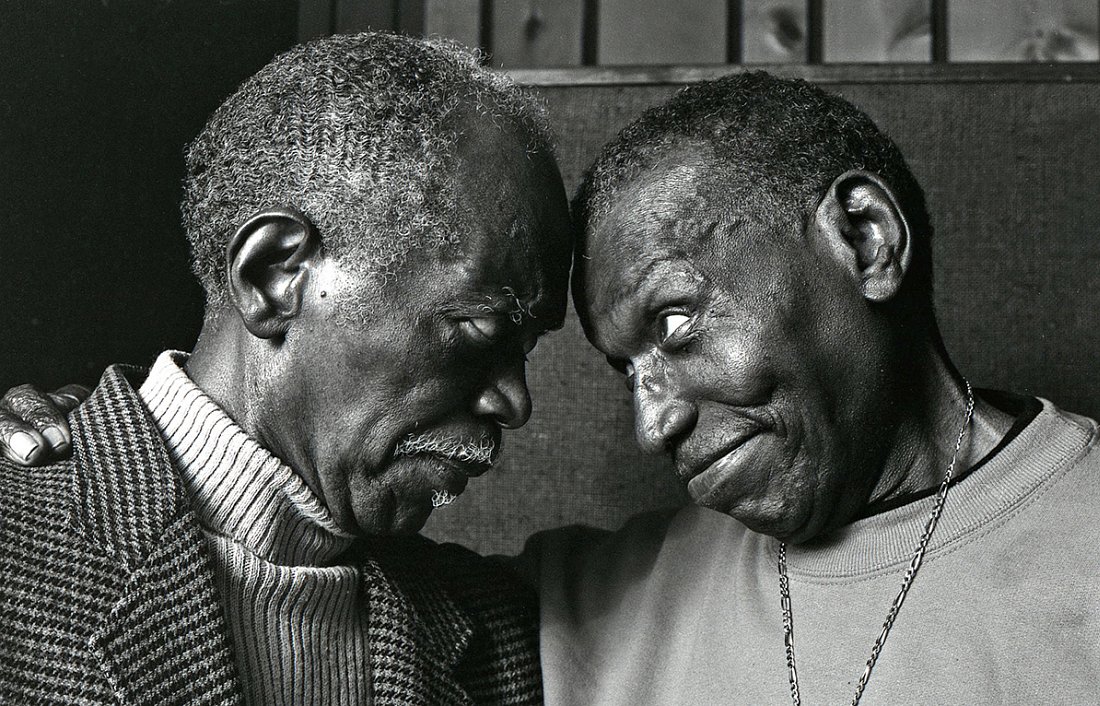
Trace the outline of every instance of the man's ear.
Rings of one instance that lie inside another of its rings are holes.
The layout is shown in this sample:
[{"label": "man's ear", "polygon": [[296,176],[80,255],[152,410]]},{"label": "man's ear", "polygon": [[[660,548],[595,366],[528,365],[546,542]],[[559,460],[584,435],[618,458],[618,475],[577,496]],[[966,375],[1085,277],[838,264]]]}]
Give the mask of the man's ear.
[{"label": "man's ear", "polygon": [[846,172],[834,180],[816,208],[814,225],[834,255],[844,262],[860,287],[860,294],[869,301],[882,303],[892,299],[899,291],[912,259],[912,240],[909,225],[891,188],[877,175],[864,171],[857,170]]},{"label": "man's ear", "polygon": [[229,296],[249,331],[259,338],[272,338],[284,335],[299,311],[305,294],[309,269],[320,252],[320,240],[315,228],[308,218],[293,208],[284,207],[260,210],[239,227],[228,244],[226,254]]}]

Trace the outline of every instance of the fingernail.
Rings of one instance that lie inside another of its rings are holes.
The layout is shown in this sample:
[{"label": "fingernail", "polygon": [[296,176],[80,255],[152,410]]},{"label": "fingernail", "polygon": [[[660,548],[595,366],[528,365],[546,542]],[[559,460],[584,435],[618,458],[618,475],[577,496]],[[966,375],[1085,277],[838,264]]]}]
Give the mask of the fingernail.
[{"label": "fingernail", "polygon": [[48,427],[41,432],[50,445],[55,450],[59,450],[67,446],[68,443],[63,433],[56,427]]},{"label": "fingernail", "polygon": [[24,461],[28,460],[33,453],[38,449],[38,444],[34,438],[25,432],[16,432],[10,438],[8,442],[9,447],[14,454]]}]

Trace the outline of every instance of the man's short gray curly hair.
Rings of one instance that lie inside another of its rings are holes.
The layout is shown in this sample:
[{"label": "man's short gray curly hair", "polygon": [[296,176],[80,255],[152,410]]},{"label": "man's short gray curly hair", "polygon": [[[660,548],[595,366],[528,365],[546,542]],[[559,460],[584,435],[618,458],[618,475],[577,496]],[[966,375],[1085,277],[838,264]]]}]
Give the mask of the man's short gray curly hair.
[{"label": "man's short gray curly hair", "polygon": [[479,125],[520,130],[531,152],[553,153],[548,125],[542,103],[502,75],[481,67],[479,54],[446,40],[418,39],[383,33],[332,36],[296,47],[279,56],[249,79],[216,110],[187,151],[182,219],[191,248],[193,269],[207,293],[208,306],[222,306],[226,301],[225,248],[236,229],[263,207],[293,206],[306,215],[318,229],[324,249],[335,258],[354,262],[365,272],[393,275],[413,250],[461,242],[464,230],[457,208],[453,152],[466,120],[474,117]]}]

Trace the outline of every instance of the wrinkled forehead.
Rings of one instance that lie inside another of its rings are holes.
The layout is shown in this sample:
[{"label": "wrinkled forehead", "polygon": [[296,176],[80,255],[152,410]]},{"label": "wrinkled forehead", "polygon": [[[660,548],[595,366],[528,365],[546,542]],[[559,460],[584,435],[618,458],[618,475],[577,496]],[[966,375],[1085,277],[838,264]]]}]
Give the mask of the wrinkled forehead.
[{"label": "wrinkled forehead", "polygon": [[609,190],[610,194],[601,198],[586,235],[586,255],[596,258],[606,250],[615,251],[624,247],[634,248],[660,240],[677,242],[682,246],[691,236],[690,230],[678,227],[685,222],[722,206],[721,202],[712,198],[716,170],[712,151],[704,145],[680,142],[658,148],[658,153],[630,172]]},{"label": "wrinkled forehead", "polygon": [[489,281],[514,295],[520,304],[564,311],[572,246],[564,187],[553,154],[534,150],[523,131],[512,125],[470,121],[459,142],[454,166],[459,212],[464,224],[462,239],[450,253],[467,267],[470,281]]},{"label": "wrinkled forehead", "polygon": [[710,152],[702,148],[686,145],[681,148],[667,153],[617,188],[591,223],[579,256],[578,299],[586,300],[625,285],[634,270],[648,268],[654,260],[688,256],[728,218],[723,201],[714,198],[713,188],[714,170]]}]

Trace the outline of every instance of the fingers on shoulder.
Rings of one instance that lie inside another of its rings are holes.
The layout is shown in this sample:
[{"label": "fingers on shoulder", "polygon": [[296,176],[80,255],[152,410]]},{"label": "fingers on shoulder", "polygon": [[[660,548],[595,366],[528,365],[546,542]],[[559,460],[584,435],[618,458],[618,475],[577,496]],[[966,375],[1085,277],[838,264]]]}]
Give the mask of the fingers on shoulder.
[{"label": "fingers on shoulder", "polygon": [[18,463],[29,465],[46,462],[51,453],[66,452],[71,447],[71,437],[65,414],[69,409],[66,405],[59,406],[55,400],[31,385],[20,385],[7,391],[0,400],[0,449],[6,457]]},{"label": "fingers on shoulder", "polygon": [[91,389],[83,385],[77,384],[68,384],[48,394],[49,397],[63,414],[70,412],[77,407],[91,395]]}]

